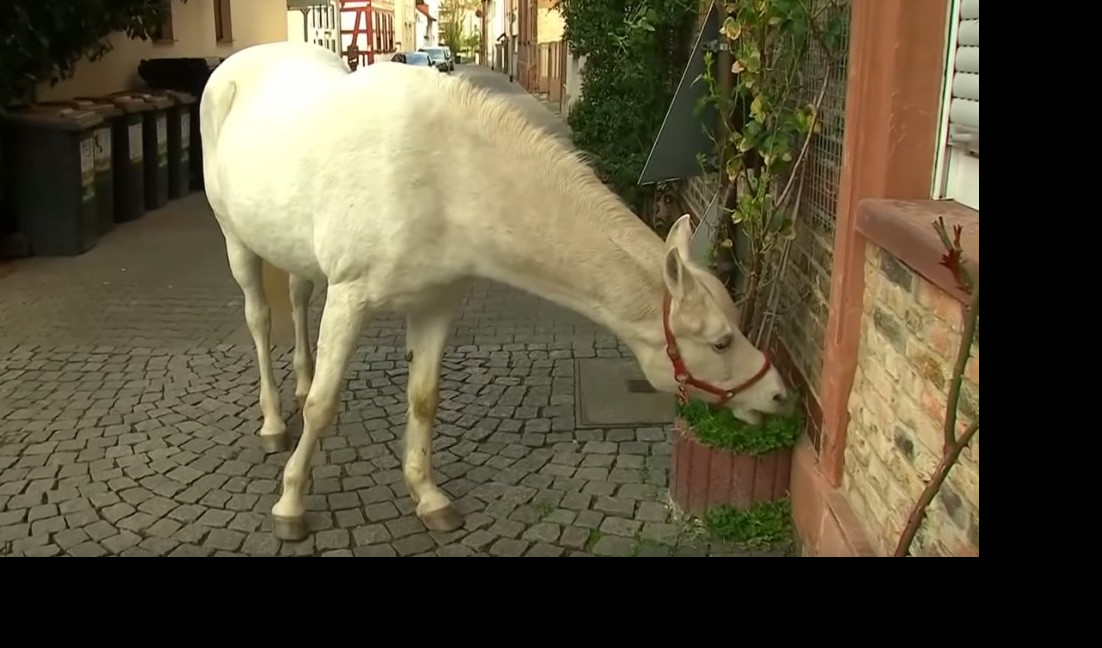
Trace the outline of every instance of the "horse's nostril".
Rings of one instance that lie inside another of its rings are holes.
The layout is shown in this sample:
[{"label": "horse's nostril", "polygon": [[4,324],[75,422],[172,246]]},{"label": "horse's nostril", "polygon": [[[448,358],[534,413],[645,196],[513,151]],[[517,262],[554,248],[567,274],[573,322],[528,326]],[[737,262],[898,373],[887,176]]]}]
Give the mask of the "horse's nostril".
[{"label": "horse's nostril", "polygon": [[774,394],[773,399],[774,402],[780,403],[785,401],[785,396],[782,392],[778,392]]}]

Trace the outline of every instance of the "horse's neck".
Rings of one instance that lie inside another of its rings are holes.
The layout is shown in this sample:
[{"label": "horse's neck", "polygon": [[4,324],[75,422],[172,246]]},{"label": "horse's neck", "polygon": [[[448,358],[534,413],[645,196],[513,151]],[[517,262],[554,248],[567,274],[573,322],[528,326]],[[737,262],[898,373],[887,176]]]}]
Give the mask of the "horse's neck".
[{"label": "horse's neck", "polygon": [[663,241],[631,214],[593,213],[601,209],[600,196],[585,197],[585,192],[570,197],[555,191],[544,171],[536,164],[530,169],[514,169],[513,176],[519,186],[525,187],[526,199],[514,203],[507,216],[509,225],[493,231],[492,260],[487,264],[493,279],[513,285],[571,309],[606,327],[630,345],[661,335],[660,318],[664,285],[662,275]]}]

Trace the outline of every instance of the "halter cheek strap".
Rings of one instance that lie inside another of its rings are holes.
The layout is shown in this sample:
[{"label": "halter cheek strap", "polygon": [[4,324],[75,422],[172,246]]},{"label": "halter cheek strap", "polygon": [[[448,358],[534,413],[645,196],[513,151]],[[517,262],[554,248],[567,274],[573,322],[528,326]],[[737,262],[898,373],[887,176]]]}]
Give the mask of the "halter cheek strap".
[{"label": "halter cheek strap", "polygon": [[663,323],[666,342],[666,352],[672,363],[675,379],[678,383],[679,398],[682,403],[687,403],[686,384],[719,397],[718,401],[713,404],[720,407],[739,393],[749,388],[763,378],[772,366],[769,357],[763,353],[764,363],[757,373],[746,381],[732,389],[722,389],[693,377],[682,357],[671,329],[669,320],[671,304],[671,295],[667,292],[664,297],[663,308]]}]

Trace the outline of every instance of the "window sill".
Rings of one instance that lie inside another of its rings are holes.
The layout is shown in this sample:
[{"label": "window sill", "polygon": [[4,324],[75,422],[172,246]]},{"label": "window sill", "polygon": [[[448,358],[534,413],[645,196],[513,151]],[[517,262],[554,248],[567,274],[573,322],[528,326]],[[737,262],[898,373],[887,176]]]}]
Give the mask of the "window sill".
[{"label": "window sill", "polygon": [[947,230],[951,238],[955,224],[962,227],[961,244],[966,260],[966,266],[977,284],[979,280],[979,212],[952,200],[924,200],[914,201],[883,199],[864,199],[858,206],[857,230],[864,236],[964,304],[970,303],[970,296],[960,289],[949,270],[939,263],[946,249],[933,226],[939,217],[944,219]]}]

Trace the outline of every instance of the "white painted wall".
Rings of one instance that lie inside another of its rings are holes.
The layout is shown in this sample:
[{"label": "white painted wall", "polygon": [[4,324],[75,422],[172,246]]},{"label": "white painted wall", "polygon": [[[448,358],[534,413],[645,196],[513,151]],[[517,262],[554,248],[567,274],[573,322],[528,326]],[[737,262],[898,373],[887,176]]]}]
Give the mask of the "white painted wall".
[{"label": "white painted wall", "polygon": [[565,80],[565,94],[563,105],[565,114],[569,114],[571,107],[582,97],[582,74],[585,64],[585,56],[576,56],[568,52],[566,59]]},{"label": "white painted wall", "polygon": [[143,59],[185,57],[224,57],[251,45],[287,39],[286,0],[232,0],[231,17],[233,40],[229,42],[215,42],[214,2],[194,0],[186,3],[172,1],[173,41],[161,42],[131,40],[122,32],[110,38],[112,50],[99,60],[78,62],[72,77],[52,87],[46,81],[37,88],[37,98],[42,101],[63,100],[78,96],[92,96],[139,88],[143,85],[136,69]]}]

